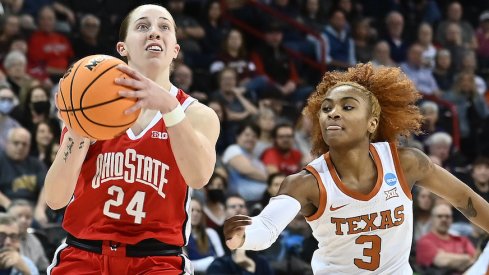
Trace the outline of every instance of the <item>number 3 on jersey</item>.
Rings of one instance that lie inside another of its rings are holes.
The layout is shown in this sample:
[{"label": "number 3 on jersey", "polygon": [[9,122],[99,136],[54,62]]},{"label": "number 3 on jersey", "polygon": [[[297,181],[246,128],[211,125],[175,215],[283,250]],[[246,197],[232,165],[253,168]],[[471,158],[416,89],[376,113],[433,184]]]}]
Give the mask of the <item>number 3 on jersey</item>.
[{"label": "number 3 on jersey", "polygon": [[[146,212],[143,211],[144,202],[145,196],[145,192],[137,191],[128,204],[126,208],[126,213],[134,217],[134,223],[138,224],[142,224],[142,219],[146,217]],[[108,188],[108,194],[116,198],[107,200],[104,205],[103,214],[114,219],[120,219],[121,214],[117,213],[111,212],[110,207],[113,206],[117,207],[122,205],[124,200],[124,192],[122,188],[114,185]]]},{"label": "number 3 on jersey", "polygon": [[366,262],[361,259],[357,258],[354,259],[354,263],[358,268],[373,271],[377,269],[380,265],[381,238],[377,235],[360,235],[355,241],[356,244],[361,244],[370,243],[372,244],[370,248],[368,247],[364,248],[363,253],[365,257],[370,257],[370,262]]}]

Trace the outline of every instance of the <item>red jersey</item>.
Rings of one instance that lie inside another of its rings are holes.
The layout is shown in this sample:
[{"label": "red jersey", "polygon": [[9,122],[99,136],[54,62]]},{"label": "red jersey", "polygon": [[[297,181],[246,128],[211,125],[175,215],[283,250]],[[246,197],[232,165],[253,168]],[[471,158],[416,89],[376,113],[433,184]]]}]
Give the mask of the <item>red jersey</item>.
[{"label": "red jersey", "polygon": [[[161,113],[157,113],[149,125],[137,136],[129,129],[123,134],[111,140],[98,141],[91,145],[81,169],[72,199],[67,207],[63,223],[64,229],[77,238],[92,240],[107,240],[130,244],[134,244],[142,240],[152,238],[171,245],[183,246],[187,243],[190,231],[189,213],[190,205],[190,191],[178,167],[171,148],[170,141]],[[173,86],[169,92],[176,97],[185,110],[195,99]]]},{"label": "red jersey", "polygon": [[47,33],[40,31],[32,33],[29,43],[28,59],[32,68],[37,66],[46,67],[52,67],[57,69],[64,70],[68,67],[70,59],[73,57],[74,53],[70,42],[68,38],[61,34],[53,32],[54,33]]},{"label": "red jersey", "polygon": [[266,165],[272,165],[277,167],[281,173],[288,175],[298,172],[301,168],[302,153],[295,149],[290,149],[290,151],[284,154],[274,146],[269,148],[264,151],[261,158],[263,163]]},{"label": "red jersey", "polygon": [[432,232],[425,235],[418,240],[417,244],[417,249],[416,260],[419,265],[424,266],[431,266],[439,250],[442,250],[449,253],[460,254],[467,254],[474,257],[476,251],[469,239],[463,236],[459,236],[449,235],[449,239],[446,240],[439,237]]}]

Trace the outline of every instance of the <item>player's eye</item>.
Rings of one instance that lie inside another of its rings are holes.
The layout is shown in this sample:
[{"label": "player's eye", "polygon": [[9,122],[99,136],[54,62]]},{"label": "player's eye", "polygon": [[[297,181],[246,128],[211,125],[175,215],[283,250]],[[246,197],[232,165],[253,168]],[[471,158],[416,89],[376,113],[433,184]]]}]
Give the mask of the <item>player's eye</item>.
[{"label": "player's eye", "polygon": [[137,31],[138,30],[145,31],[149,29],[149,27],[145,24],[140,24],[136,26]]},{"label": "player's eye", "polygon": [[349,110],[347,111],[354,109],[354,107],[350,105],[346,105],[342,108],[345,110]]}]

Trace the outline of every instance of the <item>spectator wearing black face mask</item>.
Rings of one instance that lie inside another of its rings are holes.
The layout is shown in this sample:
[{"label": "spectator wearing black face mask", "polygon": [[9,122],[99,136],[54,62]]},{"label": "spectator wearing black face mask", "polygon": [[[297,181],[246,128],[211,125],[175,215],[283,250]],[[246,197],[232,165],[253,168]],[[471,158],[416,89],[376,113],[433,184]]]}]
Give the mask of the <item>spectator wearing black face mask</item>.
[{"label": "spectator wearing black face mask", "polygon": [[224,222],[225,218],[225,193],[227,186],[227,182],[226,178],[219,174],[214,173],[205,188],[206,199],[203,211],[207,221],[207,227],[211,228],[216,229],[222,226]]},{"label": "spectator wearing black face mask", "polygon": [[23,103],[17,108],[12,112],[12,116],[20,122],[22,126],[29,130],[33,134],[35,133],[35,129],[37,124],[41,122],[47,122],[53,129],[53,134],[55,139],[59,139],[61,133],[61,129],[58,120],[51,115],[51,111],[50,94],[48,93],[50,92],[39,86],[33,86],[28,92]]},{"label": "spectator wearing black face mask", "polygon": [[19,122],[12,118],[10,115],[11,112],[17,103],[17,99],[13,92],[10,88],[4,86],[0,88],[0,150],[5,150],[5,145],[7,141],[7,137],[9,130],[15,128],[20,127]]}]

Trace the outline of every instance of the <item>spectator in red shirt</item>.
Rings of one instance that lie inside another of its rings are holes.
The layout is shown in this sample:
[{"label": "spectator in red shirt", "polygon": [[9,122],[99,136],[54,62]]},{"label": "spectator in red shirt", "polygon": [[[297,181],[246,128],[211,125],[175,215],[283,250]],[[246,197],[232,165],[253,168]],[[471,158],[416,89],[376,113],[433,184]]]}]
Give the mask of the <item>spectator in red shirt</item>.
[{"label": "spectator in red shirt", "polygon": [[439,204],[433,208],[432,213],[433,224],[432,231],[417,241],[417,250],[416,260],[419,265],[425,268],[429,268],[429,275],[438,271],[446,271],[442,274],[460,274],[469,267],[474,261],[475,251],[474,247],[468,238],[461,236],[455,236],[447,233],[452,223],[452,211],[450,206],[446,204]]},{"label": "spectator in red shirt", "polygon": [[[74,53],[69,39],[60,33],[55,32],[55,28],[56,18],[54,10],[49,6],[44,6],[39,12],[39,29],[33,33],[29,41],[28,50],[29,48],[28,57],[31,68],[41,69],[43,73],[50,77],[52,81],[56,83],[61,75],[65,72]],[[42,78],[42,74],[38,77]]]},{"label": "spectator in red shirt", "polygon": [[265,150],[261,157],[262,161],[266,166],[269,174],[280,172],[289,175],[298,172],[301,167],[302,153],[293,147],[294,143],[294,129],[292,125],[284,123],[276,126],[273,131],[272,136],[274,140],[274,146]]}]

